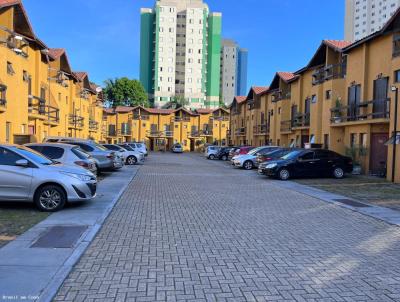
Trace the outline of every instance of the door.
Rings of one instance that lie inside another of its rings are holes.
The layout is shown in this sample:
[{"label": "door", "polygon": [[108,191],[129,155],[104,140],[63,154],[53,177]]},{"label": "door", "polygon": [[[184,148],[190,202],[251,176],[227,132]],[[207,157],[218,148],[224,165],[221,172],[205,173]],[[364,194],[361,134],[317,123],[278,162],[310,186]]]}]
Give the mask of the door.
[{"label": "door", "polygon": [[359,107],[361,95],[361,85],[354,85],[348,88],[348,107],[349,105],[348,112],[348,119],[349,121],[353,121],[357,120],[360,114],[360,107]]},{"label": "door", "polygon": [[387,104],[388,92],[388,77],[384,78],[378,79],[374,81],[374,94],[373,113],[373,118],[383,118],[387,117],[388,108]]},{"label": "door", "polygon": [[387,154],[388,150],[385,144],[389,139],[389,135],[385,133],[372,133],[371,136],[371,140],[370,173],[374,175],[385,175],[386,171],[387,159]]},{"label": "door", "polygon": [[4,148],[0,148],[0,199],[5,201],[8,200],[25,200],[28,198],[31,188],[32,177],[33,173],[32,168],[28,167],[19,167],[15,165],[16,161],[20,160],[24,158],[15,153]]},{"label": "door", "polygon": [[297,125],[297,117],[298,107],[297,105],[293,105],[291,108],[291,123],[292,127],[296,127]]},{"label": "door", "polygon": [[306,152],[298,158],[297,162],[294,165],[294,171],[297,177],[305,177],[312,176],[316,175],[315,168],[314,152],[313,151],[309,151],[307,152]]},{"label": "door", "polygon": [[301,147],[304,148],[306,143],[309,143],[309,136],[307,135],[302,135],[301,138]]},{"label": "door", "polygon": [[334,162],[333,156],[332,155],[330,151],[326,150],[317,150],[315,153],[315,158],[314,156],[315,162],[316,172],[318,176],[326,176],[331,174],[333,170]]}]

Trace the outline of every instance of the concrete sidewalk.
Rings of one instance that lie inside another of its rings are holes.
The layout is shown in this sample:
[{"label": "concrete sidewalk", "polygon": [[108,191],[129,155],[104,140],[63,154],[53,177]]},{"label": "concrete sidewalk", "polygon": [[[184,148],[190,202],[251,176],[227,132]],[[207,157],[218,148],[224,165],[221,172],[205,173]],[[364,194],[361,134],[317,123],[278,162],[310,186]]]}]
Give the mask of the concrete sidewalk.
[{"label": "concrete sidewalk", "polygon": [[[139,168],[138,166],[132,167],[127,166],[120,171],[111,174],[101,181],[98,188],[97,196],[93,201],[79,205],[74,205],[62,211],[53,214],[37,225],[0,250],[0,301],[51,301],[62,283],[95,236],[126,188],[135,176]],[[32,245],[52,228],[58,226],[82,226],[84,231],[71,248],[33,248]]]}]

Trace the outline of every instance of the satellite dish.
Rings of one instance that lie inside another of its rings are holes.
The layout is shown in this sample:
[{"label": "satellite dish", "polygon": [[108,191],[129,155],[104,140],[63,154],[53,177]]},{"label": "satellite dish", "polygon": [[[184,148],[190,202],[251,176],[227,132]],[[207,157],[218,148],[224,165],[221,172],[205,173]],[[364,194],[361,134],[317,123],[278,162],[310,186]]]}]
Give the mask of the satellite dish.
[{"label": "satellite dish", "polygon": [[96,90],[97,93],[101,93],[103,90],[101,87],[97,87]]}]

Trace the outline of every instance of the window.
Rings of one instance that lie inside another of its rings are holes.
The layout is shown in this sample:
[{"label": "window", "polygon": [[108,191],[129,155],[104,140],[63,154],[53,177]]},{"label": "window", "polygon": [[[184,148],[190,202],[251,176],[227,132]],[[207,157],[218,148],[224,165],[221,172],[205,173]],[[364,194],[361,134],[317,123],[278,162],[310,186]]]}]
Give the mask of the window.
[{"label": "window", "polygon": [[316,95],[312,95],[311,100],[311,101],[313,104],[317,103],[317,96]]},{"label": "window", "polygon": [[7,86],[3,85],[0,84],[0,100],[0,105],[3,105],[4,107],[5,103],[3,102],[1,102],[2,101],[6,101],[6,98]]},{"label": "window", "polygon": [[39,152],[41,153],[47,157],[54,160],[62,158],[64,154],[64,150],[61,148],[57,147],[53,147],[47,146],[49,147],[42,147],[42,150]]},{"label": "window", "polygon": [[304,160],[302,161],[313,160],[314,158],[314,152],[308,152],[304,154],[298,159]]},{"label": "window", "polygon": [[351,147],[355,147],[356,145],[356,134],[352,133],[350,135],[350,145]]},{"label": "window", "polygon": [[400,83],[400,70],[396,70],[394,73],[394,79],[395,83]]},{"label": "window", "polygon": [[395,33],[393,36],[393,51],[392,53],[393,57],[396,57],[400,55],[400,33]]},{"label": "window", "polygon": [[332,97],[332,90],[327,90],[325,94],[325,96],[326,100],[330,100]]},{"label": "window", "polygon": [[7,62],[7,74],[12,75],[16,74],[15,73],[14,68],[13,70],[13,66],[11,62]]},{"label": "window", "polygon": [[324,137],[324,147],[325,149],[329,149],[329,134],[325,134]]},{"label": "window", "polygon": [[365,149],[367,146],[367,134],[365,133],[361,133],[360,136],[360,146],[364,147]]},{"label": "window", "polygon": [[85,144],[77,143],[73,143],[73,145],[77,145],[78,146],[83,150],[87,152],[92,152],[95,150],[90,146]]},{"label": "window", "polygon": [[16,161],[23,159],[22,157],[15,153],[6,149],[2,148],[0,148],[0,165],[9,166],[15,166]]}]

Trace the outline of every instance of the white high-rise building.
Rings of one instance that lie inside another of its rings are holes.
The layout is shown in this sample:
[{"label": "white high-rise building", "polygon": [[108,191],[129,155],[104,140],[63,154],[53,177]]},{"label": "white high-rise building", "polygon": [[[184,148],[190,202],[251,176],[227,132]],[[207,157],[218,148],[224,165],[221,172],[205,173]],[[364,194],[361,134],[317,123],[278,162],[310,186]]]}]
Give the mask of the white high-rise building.
[{"label": "white high-rise building", "polygon": [[213,108],[219,106],[219,90],[221,31],[221,13],[210,13],[207,5],[201,0],[157,0],[154,9],[142,9],[141,14],[142,18],[141,25],[141,80],[155,107],[163,107],[176,98],[184,99],[188,108]]},{"label": "white high-rise building", "polygon": [[400,0],[346,0],[345,30],[345,39],[349,41],[357,41],[381,29],[382,27],[400,6]]}]

